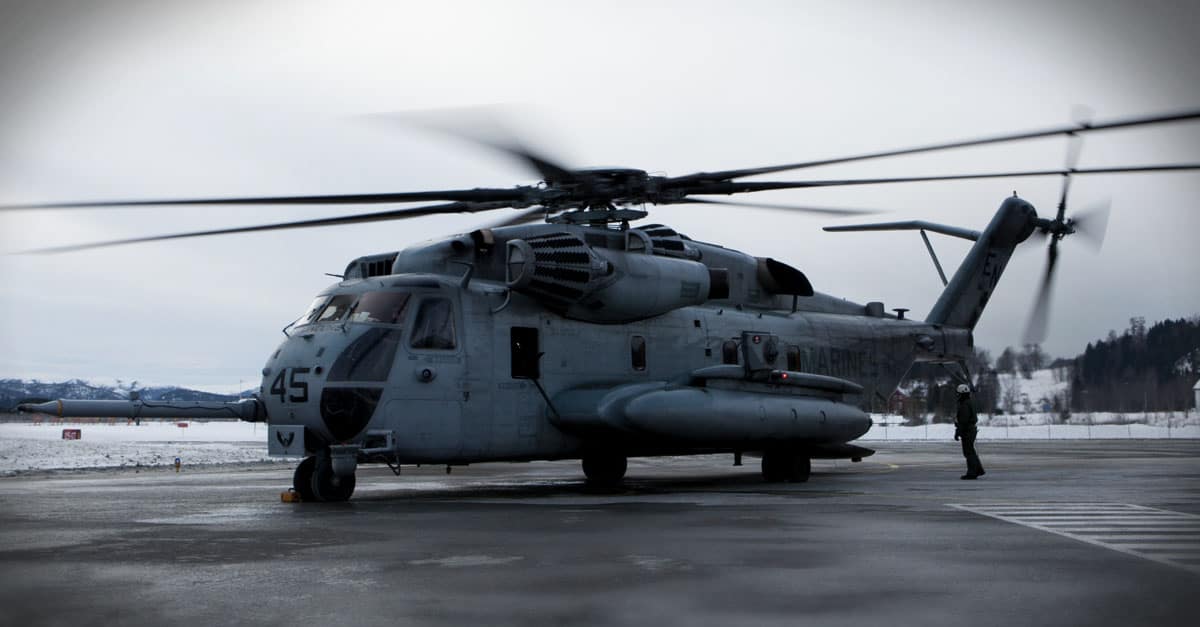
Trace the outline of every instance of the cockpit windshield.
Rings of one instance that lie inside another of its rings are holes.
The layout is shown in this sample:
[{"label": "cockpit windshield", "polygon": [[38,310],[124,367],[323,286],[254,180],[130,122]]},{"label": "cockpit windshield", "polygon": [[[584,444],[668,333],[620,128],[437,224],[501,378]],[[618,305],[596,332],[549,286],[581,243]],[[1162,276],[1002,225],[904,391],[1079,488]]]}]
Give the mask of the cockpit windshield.
[{"label": "cockpit windshield", "polygon": [[337,321],[342,318],[353,303],[356,297],[352,294],[340,294],[332,297],[328,302],[309,322],[316,323]]},{"label": "cockpit windshield", "polygon": [[390,324],[398,324],[402,322],[404,313],[409,300],[410,294],[401,292],[386,292],[379,291],[362,294],[349,316],[350,322],[368,322]]},{"label": "cockpit windshield", "polygon": [[296,325],[303,325],[311,323],[318,313],[328,301],[329,297],[325,296],[319,296],[313,300],[313,301],[302,316],[297,319]]}]

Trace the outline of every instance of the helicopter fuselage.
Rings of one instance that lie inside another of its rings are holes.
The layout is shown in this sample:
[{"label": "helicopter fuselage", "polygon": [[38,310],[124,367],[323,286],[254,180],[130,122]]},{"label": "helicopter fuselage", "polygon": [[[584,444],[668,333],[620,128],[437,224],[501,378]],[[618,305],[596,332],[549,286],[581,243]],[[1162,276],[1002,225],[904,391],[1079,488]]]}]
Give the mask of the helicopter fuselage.
[{"label": "helicopter fuselage", "polygon": [[[687,387],[690,374],[715,365],[748,367],[747,359],[760,359],[759,367],[847,380],[861,385],[861,392],[820,398],[820,402],[880,411],[912,363],[921,358],[955,360],[969,350],[969,333],[883,315],[865,306],[841,303],[862,313],[769,310],[718,304],[682,307],[651,318],[620,324],[599,324],[565,318],[496,282],[472,281],[464,288],[459,280],[442,275],[406,274],[347,280],[328,289],[317,300],[353,312],[332,321],[314,321],[295,327],[266,365],[260,396],[272,424],[302,426],[305,448],[351,443],[396,463],[459,463],[580,457],[597,440],[623,449],[623,453],[648,455],[706,450],[758,450],[772,439],[745,429],[744,437],[707,438],[702,434],[611,429],[610,433],[576,430],[559,413],[572,390],[603,390],[661,381]],[[820,419],[829,414],[791,410],[796,421],[805,420],[804,439],[813,444],[850,441],[862,435],[871,425],[864,412],[840,420]],[[752,396],[803,408],[813,394],[796,395],[768,382],[742,383]],[[748,356],[746,343],[774,347]],[[816,294],[817,301],[839,302]]]}]

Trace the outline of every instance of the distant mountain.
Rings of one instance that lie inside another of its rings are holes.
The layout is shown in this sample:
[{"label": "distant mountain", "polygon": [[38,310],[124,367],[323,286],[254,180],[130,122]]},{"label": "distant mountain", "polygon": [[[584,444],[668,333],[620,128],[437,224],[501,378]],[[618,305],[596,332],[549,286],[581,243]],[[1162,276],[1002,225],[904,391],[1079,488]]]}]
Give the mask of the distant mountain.
[{"label": "distant mountain", "polygon": [[[61,382],[44,382],[35,380],[29,381],[17,379],[0,379],[0,411],[12,410],[18,404],[24,402],[36,402],[60,399],[111,400],[123,400],[129,398],[131,390],[126,387],[95,384],[78,379]],[[251,395],[254,391],[245,391],[241,395],[219,394],[206,392],[175,386],[135,388],[142,400],[165,401],[230,401]]]}]

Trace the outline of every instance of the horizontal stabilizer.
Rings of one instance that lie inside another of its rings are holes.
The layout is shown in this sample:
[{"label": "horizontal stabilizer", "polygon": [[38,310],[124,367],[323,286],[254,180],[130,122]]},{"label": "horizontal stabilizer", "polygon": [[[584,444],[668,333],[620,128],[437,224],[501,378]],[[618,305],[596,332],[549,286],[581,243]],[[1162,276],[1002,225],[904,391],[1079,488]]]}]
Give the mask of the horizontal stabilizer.
[{"label": "horizontal stabilizer", "polygon": [[919,220],[908,221],[824,227],[824,231],[833,232],[865,231],[910,230],[920,230],[933,232],[974,241],[979,240],[980,232],[973,230]]}]

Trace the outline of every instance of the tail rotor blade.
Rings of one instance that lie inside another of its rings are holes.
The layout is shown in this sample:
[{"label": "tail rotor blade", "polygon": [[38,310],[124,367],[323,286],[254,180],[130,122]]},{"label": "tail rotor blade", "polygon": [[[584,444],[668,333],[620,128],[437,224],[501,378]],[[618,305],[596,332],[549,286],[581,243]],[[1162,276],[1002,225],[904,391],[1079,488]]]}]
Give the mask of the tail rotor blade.
[{"label": "tail rotor blade", "polygon": [[1071,175],[1077,166],[1081,151],[1083,138],[1078,135],[1071,135],[1068,139],[1068,147],[1060,198],[1057,209],[1057,220],[1061,221],[1064,219],[1071,180]]},{"label": "tail rotor blade", "polygon": [[[1067,155],[1065,160],[1063,185],[1061,190],[1060,199],[1057,209],[1057,220],[1061,221],[1064,219],[1071,180],[1071,174],[1075,171],[1080,158],[1083,140],[1082,136],[1074,132],[1068,133]],[[1091,118],[1093,114],[1092,110],[1086,106],[1076,105],[1072,111],[1073,120],[1080,126],[1080,130],[1087,130],[1090,125]]]},{"label": "tail rotor blade", "polygon": [[1076,235],[1081,236],[1081,241],[1088,245],[1093,251],[1097,252],[1101,249],[1105,236],[1110,213],[1110,201],[1105,201],[1075,214],[1073,218],[1073,226]]},{"label": "tail rotor blade", "polygon": [[1039,344],[1046,339],[1051,301],[1052,288],[1058,253],[1057,248],[1058,239],[1052,239],[1048,248],[1048,258],[1045,272],[1037,293],[1032,311],[1028,320],[1023,338],[1023,344]]}]

